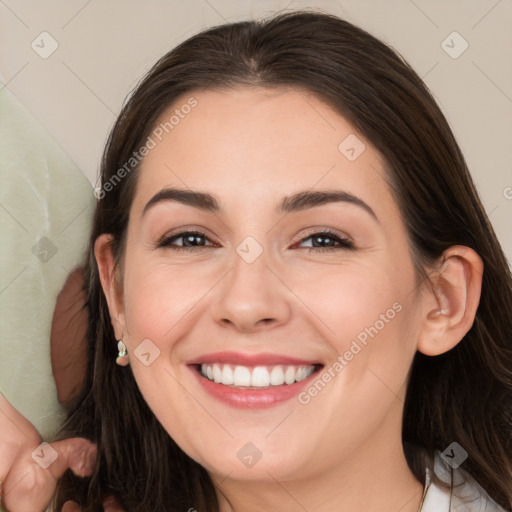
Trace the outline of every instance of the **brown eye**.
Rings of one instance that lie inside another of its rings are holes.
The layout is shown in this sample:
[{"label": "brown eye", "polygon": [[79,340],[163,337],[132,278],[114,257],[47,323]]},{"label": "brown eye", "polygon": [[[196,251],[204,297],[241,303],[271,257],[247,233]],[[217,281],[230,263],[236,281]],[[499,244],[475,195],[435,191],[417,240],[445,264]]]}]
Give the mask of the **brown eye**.
[{"label": "brown eye", "polygon": [[203,247],[209,247],[214,245],[210,243],[208,246],[206,242],[210,240],[205,234],[199,231],[184,231],[164,238],[158,245],[159,248],[165,247],[176,251],[185,250],[192,250]]}]

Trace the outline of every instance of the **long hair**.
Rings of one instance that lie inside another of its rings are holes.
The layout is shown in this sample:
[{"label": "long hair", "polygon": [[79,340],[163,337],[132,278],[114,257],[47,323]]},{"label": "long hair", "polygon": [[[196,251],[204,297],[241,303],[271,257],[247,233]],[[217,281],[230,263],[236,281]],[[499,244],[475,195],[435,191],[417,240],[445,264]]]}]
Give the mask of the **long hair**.
[{"label": "long hair", "polygon": [[93,222],[85,276],[89,319],[87,380],[58,437],[83,436],[98,444],[98,456],[93,476],[83,480],[67,472],[59,483],[55,501],[58,511],[66,499],[78,501],[84,511],[101,510],[100,502],[107,494],[115,494],[126,511],[181,511],[193,508],[199,512],[219,512],[215,489],[207,472],[180,449],[149,409],[129,368],[116,367],[117,346],[92,247],[99,234],[110,233],[118,278],[122,284],[122,265],[130,208],[134,196],[139,166],[130,159],[145,143],[162,114],[179,100],[185,102],[197,91],[253,86],[271,88],[283,86],[313,93],[353,124],[380,152],[386,164],[386,178],[406,224],[410,249],[420,282],[428,282],[427,270],[450,245],[462,245],[474,249],[484,261],[482,293],[474,324],[461,342],[449,352],[432,358],[416,353],[411,368],[404,409],[402,436],[405,454],[412,472],[422,483],[437,450],[443,450],[456,440],[469,454],[463,466],[498,504],[512,511],[512,333],[512,279],[507,261],[481,203],[460,150],[446,120],[424,83],[399,54],[365,31],[335,16],[310,12],[292,12],[265,20],[226,24],[195,35],[162,57],[139,83],[123,107],[106,144],[101,167],[101,188]]}]

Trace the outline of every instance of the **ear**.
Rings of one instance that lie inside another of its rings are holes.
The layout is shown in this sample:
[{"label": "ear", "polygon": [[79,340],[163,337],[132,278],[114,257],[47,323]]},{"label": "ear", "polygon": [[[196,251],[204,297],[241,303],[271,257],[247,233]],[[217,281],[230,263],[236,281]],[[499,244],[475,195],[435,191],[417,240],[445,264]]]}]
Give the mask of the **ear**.
[{"label": "ear", "polygon": [[114,265],[114,258],[112,248],[112,235],[108,234],[102,234],[96,240],[94,246],[94,252],[98,267],[101,284],[108,304],[109,313],[115,334],[117,340],[122,340],[124,335],[127,331],[125,324],[125,315],[121,288],[118,282]]},{"label": "ear", "polygon": [[452,246],[443,253],[441,261],[441,267],[431,275],[431,280],[432,287],[424,288],[422,314],[421,320],[422,326],[419,336],[417,350],[428,356],[434,356],[447,352],[460,342],[473,325],[480,298],[483,270],[483,262],[477,253],[468,247],[460,246]]}]

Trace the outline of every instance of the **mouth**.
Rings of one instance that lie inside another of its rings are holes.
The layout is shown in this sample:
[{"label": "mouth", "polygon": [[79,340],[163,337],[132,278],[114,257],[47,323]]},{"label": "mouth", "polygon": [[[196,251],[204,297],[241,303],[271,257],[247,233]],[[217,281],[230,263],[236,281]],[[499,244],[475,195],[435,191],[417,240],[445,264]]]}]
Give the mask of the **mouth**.
[{"label": "mouth", "polygon": [[247,366],[217,363],[204,363],[200,365],[196,365],[196,370],[205,378],[212,382],[226,386],[242,389],[252,389],[271,388],[277,386],[290,385],[305,380],[323,366],[318,364],[312,365],[295,365]]},{"label": "mouth", "polygon": [[324,367],[322,363],[274,355],[246,355],[231,353],[217,353],[188,362],[188,366],[193,372],[201,387],[209,395],[233,407],[242,408],[267,408],[278,404],[294,397],[315,378],[317,373]]}]

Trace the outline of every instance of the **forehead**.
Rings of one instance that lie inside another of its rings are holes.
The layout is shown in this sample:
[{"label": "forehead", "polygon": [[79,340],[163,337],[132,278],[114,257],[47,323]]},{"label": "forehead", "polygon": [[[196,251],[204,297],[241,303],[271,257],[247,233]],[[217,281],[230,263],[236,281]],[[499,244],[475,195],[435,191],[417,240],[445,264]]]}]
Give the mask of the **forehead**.
[{"label": "forehead", "polygon": [[339,188],[368,197],[374,197],[374,202],[389,202],[390,195],[384,180],[383,160],[377,150],[340,114],[310,93],[290,88],[247,88],[231,90],[209,91],[196,91],[179,99],[162,115],[151,136],[156,143],[142,162],[133,208],[141,210],[152,195],[167,186],[206,190],[222,199],[235,200],[242,204],[262,204],[299,190],[319,188]]}]

